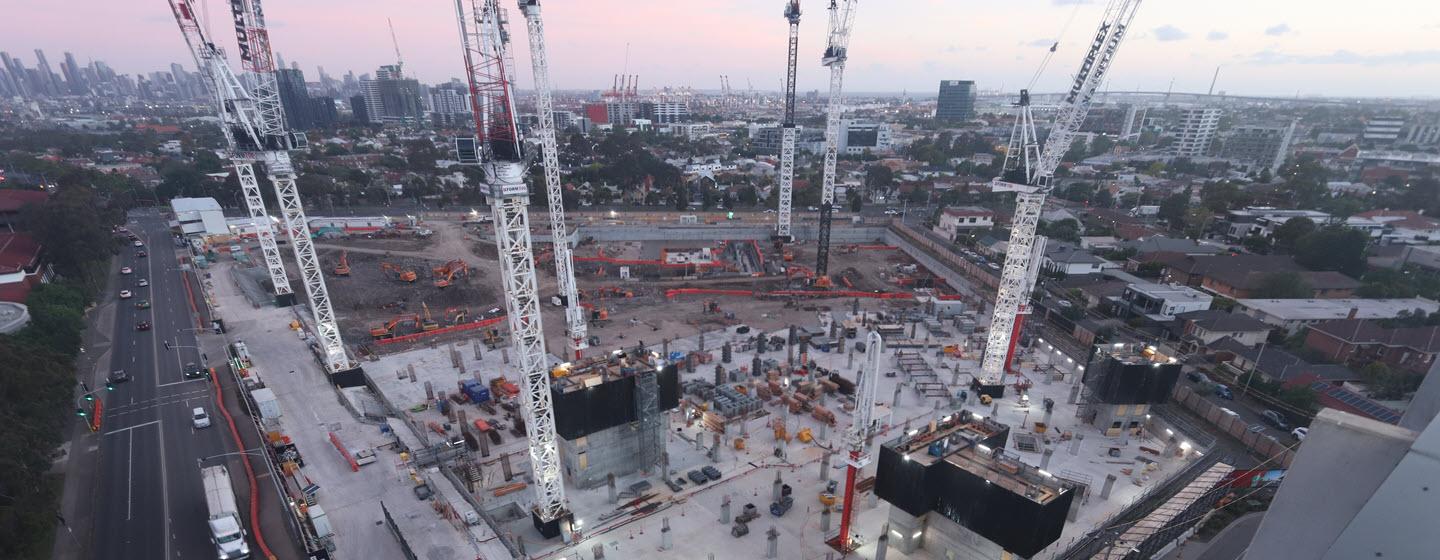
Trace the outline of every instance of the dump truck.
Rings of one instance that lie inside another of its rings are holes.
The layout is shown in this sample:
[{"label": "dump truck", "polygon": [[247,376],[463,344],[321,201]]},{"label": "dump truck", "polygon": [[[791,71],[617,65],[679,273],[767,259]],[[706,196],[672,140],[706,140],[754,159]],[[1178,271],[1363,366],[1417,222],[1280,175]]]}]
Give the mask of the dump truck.
[{"label": "dump truck", "polygon": [[202,467],[202,475],[208,514],[208,523],[211,539],[216,548],[217,559],[224,560],[249,559],[250,550],[246,541],[246,533],[237,508],[235,496],[228,471],[224,466]]}]

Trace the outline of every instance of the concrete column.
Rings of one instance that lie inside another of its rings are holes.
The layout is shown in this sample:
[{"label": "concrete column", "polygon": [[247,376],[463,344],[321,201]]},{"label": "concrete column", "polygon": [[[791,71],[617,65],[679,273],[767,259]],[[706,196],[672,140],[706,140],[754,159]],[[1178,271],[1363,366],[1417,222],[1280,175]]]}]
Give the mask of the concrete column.
[{"label": "concrete column", "polygon": [[[795,351],[795,345],[792,341],[786,344],[786,352],[787,357],[786,361],[789,366],[792,367],[796,366],[794,357]],[[791,340],[793,341],[793,326]]]},{"label": "concrete column", "polygon": [[706,348],[705,343],[705,332],[701,331],[698,338],[698,349],[700,352],[704,352]]},{"label": "concrete column", "polygon": [[489,438],[488,434],[482,433],[478,433],[476,436],[476,440],[478,441],[482,458],[489,457],[490,455],[489,442]]},{"label": "concrete column", "polygon": [[767,554],[766,558],[778,558],[778,539],[779,533],[777,529],[772,525],[766,534],[767,538]]},{"label": "concrete column", "polygon": [[723,449],[722,444],[722,435],[716,432],[713,436],[713,440],[712,449],[710,453],[712,462],[717,462],[721,461],[721,454]]},{"label": "concrete column", "polygon": [[528,554],[524,543],[524,539],[520,535],[515,535],[514,538],[516,548],[518,553],[518,557],[523,558],[528,558]]},{"label": "concrete column", "polygon": [[848,344],[842,341],[837,342],[847,349],[847,364],[846,369],[853,369],[854,365],[854,354],[855,354],[853,345]]},{"label": "concrete column", "polygon": [[885,560],[888,549],[889,533],[889,524],[882,525],[880,536],[877,538],[876,543],[877,544],[875,553],[874,560]]},{"label": "concrete column", "polygon": [[435,401],[435,393],[433,389],[432,385],[430,381],[425,381],[423,385],[427,401]]},{"label": "concrete column", "polygon": [[1045,411],[1042,421],[1047,427],[1051,425],[1051,420],[1053,413],[1053,408]]},{"label": "concrete column", "polygon": [[503,475],[503,479],[508,482],[513,479],[513,473],[509,458],[509,454],[503,454],[501,457],[501,463]]},{"label": "concrete column", "polygon": [[829,533],[831,529],[831,516],[832,518],[831,508],[827,506],[821,511],[821,534],[825,535]]},{"label": "concrete column", "polygon": [[720,364],[717,363],[715,367],[714,378],[714,384],[718,387],[725,384],[727,381],[725,377],[724,367]]},{"label": "concrete column", "polygon": [[892,408],[899,408],[901,401],[901,384],[897,383],[894,390],[893,394],[892,403]]},{"label": "concrete column", "polygon": [[1041,461],[1039,469],[1048,469],[1050,461],[1054,453],[1054,450],[1050,448],[1046,448],[1043,452]]},{"label": "concrete column", "polygon": [[607,474],[608,498],[608,503],[613,504],[618,503],[618,495],[615,476],[612,472]]},{"label": "concrete column", "polygon": [[662,518],[661,541],[660,550],[670,550],[673,546],[671,529],[668,517]]},{"label": "concrete column", "polygon": [[829,331],[829,336],[832,340],[837,338],[839,322],[832,316]]},{"label": "concrete column", "polygon": [[830,481],[830,470],[832,458],[834,451],[827,451],[823,454],[820,466],[820,480],[827,483]]},{"label": "concrete column", "polygon": [[1077,404],[1080,392],[1080,385],[1076,384],[1071,387],[1067,401],[1067,403],[1072,404]]},{"label": "concrete column", "polygon": [[695,366],[696,362],[694,354],[687,354],[685,358],[685,365],[686,373],[695,373]]},{"label": "concrete column", "polygon": [[909,338],[913,340],[916,337],[918,324],[917,322],[911,322],[911,327],[910,331]]},{"label": "concrete column", "polygon": [[1082,434],[1075,434],[1070,443],[1069,453],[1073,456],[1077,456],[1082,442],[1085,436]]},{"label": "concrete column", "polygon": [[859,314],[859,306],[860,302],[858,298],[854,298],[852,301],[852,314]]},{"label": "concrete column", "polygon": [[788,329],[788,333],[786,341],[786,345],[792,345],[796,344],[797,340],[797,335],[796,333],[797,329],[795,325],[790,325]]},{"label": "concrete column", "polygon": [[1171,437],[1168,440],[1163,452],[1163,457],[1174,457],[1178,448],[1177,438]]},{"label": "concrete column", "polygon": [[703,450],[703,436],[700,434],[696,434],[694,440],[694,445],[696,450]]},{"label": "concrete column", "polygon": [[726,342],[722,347],[722,363],[727,364],[732,363],[732,345],[730,342]]},{"label": "concrete column", "polygon": [[992,399],[992,409],[990,415],[992,419],[998,415],[998,411],[1000,400],[998,399]]},{"label": "concrete column", "polygon": [[595,560],[604,560],[604,545],[599,543],[592,546],[592,553]]},{"label": "concrete column", "polygon": [[508,353],[508,347],[502,346],[501,350],[502,356],[502,363],[506,364],[510,364]]},{"label": "concrete column", "polygon": [[661,358],[668,360],[669,352],[669,342],[668,338],[662,338],[662,349],[661,354],[662,354]]},{"label": "concrete column", "polygon": [[668,451],[664,451],[661,455],[661,473],[662,477],[667,477],[670,475],[669,466],[669,456]]},{"label": "concrete column", "polygon": [[721,506],[719,522],[721,524],[729,524],[731,521],[731,500],[728,495],[723,498]]},{"label": "concrete column", "polygon": [[1115,484],[1117,477],[1113,474],[1107,474],[1099,497],[1103,500],[1108,500]]},{"label": "concrete column", "polygon": [[772,497],[772,501],[776,502],[780,501],[783,482],[781,476],[781,472],[777,470],[773,484]]},{"label": "concrete column", "polygon": [[762,361],[758,353],[752,358],[752,376],[761,374],[763,366]]},{"label": "concrete column", "polygon": [[829,424],[821,422],[819,429],[819,434],[818,439],[823,441],[828,439],[828,435]]}]

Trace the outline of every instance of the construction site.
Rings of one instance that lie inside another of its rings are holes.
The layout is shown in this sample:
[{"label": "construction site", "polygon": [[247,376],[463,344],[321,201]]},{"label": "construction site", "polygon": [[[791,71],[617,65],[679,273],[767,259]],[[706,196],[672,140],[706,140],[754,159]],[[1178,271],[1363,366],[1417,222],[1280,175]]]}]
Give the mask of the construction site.
[{"label": "construction site", "polygon": [[[305,217],[296,198],[284,217],[296,263],[283,262],[267,234],[207,257],[206,300],[234,340],[229,362],[255,409],[308,549],[335,558],[1116,558],[1176,533],[1175,512],[1214,503],[1214,492],[1162,493],[1228,467],[1210,452],[1214,438],[1155,409],[1173,391],[1180,367],[1164,348],[1121,344],[1069,354],[1021,333],[1044,239],[1035,235],[1035,220],[1056,165],[1077,129],[1139,2],[1113,0],[1042,152],[1023,91],[1004,186],[1019,193],[1007,258],[995,292],[978,286],[949,264],[954,254],[898,218],[833,222],[836,147],[833,125],[827,134],[822,201],[816,225],[791,224],[797,1],[786,6],[790,32],[787,126],[780,168],[780,208],[774,224],[706,223],[682,214],[672,225],[567,222],[563,211],[539,2],[522,1],[540,118],[526,145],[510,101],[510,33],[494,0],[456,3],[471,90],[476,95],[475,138],[457,144],[461,162],[483,168],[491,215],[436,213],[352,233],[333,219]],[[855,1],[831,2],[829,45],[822,60],[832,75],[827,124],[838,124],[843,109],[840,89]],[[525,152],[538,150],[547,200],[530,200]],[[280,141],[236,150],[237,159],[289,159]],[[530,217],[545,202],[549,229],[532,227]],[[294,306],[295,277],[307,299]],[[1116,523],[1138,513],[1147,523]]]}]

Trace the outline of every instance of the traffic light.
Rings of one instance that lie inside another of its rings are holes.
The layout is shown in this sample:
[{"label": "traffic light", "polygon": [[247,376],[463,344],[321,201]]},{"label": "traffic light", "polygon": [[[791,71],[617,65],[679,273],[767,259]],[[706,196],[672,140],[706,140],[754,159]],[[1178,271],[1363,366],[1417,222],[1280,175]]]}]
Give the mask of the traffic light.
[{"label": "traffic light", "polygon": [[105,385],[107,391],[113,391],[115,390],[115,386],[113,382],[107,381]]},{"label": "traffic light", "polygon": [[94,401],[95,397],[92,393],[86,393],[83,398],[87,401]]},{"label": "traffic light", "polygon": [[77,416],[84,417],[88,416],[87,415],[83,408],[76,408],[76,412]]}]

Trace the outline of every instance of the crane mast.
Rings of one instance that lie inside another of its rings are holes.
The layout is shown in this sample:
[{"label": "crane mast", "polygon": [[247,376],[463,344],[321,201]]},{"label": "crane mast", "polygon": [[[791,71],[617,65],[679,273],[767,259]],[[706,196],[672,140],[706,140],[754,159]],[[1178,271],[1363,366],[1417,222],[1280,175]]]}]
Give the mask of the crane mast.
[{"label": "crane mast", "polygon": [[552,95],[548,71],[548,62],[539,0],[519,0],[520,9],[526,18],[539,124],[535,132],[540,139],[542,163],[546,184],[556,275],[560,292],[565,300],[565,313],[568,337],[567,359],[580,359],[582,350],[586,347],[587,325],[583,310],[580,305],[573,269],[573,262],[563,203],[563,187],[560,181]]},{"label": "crane mast", "polygon": [[271,281],[278,305],[284,307],[293,304],[294,294],[274,236],[273,223],[267,212],[253,166],[253,162],[244,158],[239,146],[241,142],[252,147],[262,145],[258,124],[260,119],[256,104],[229,66],[223,53],[206,35],[190,0],[171,0],[172,11],[205,83],[213,95],[227,149],[226,155],[234,167]]},{"label": "crane mast", "polygon": [[353,368],[353,363],[346,351],[315,251],[311,234],[296,183],[297,175],[288,151],[306,148],[304,132],[290,132],[286,126],[275,74],[274,58],[260,0],[231,0],[232,11],[243,67],[251,73],[257,85],[253,91],[259,116],[260,145],[255,147],[254,159],[265,162],[268,176],[275,189],[283,220],[306,291],[327,371],[332,374]]},{"label": "crane mast", "polygon": [[782,140],[780,159],[779,194],[776,237],[782,241],[789,241],[792,237],[792,217],[793,183],[795,167],[795,147],[797,134],[795,120],[796,78],[798,54],[798,28],[801,14],[798,0],[788,0],[784,14],[789,23],[787,70],[785,84],[785,114],[781,130]]},{"label": "crane mast", "polygon": [[523,146],[516,126],[506,18],[495,0],[456,0],[456,8],[482,164],[495,223],[497,249],[501,266],[508,318],[522,381],[521,412],[529,433],[528,443],[537,501],[533,513],[537,527],[567,518],[552,399],[527,209],[529,195],[524,180],[526,165]]},{"label": "crane mast", "polygon": [[880,362],[883,351],[883,340],[879,334],[873,331],[867,336],[866,361],[865,366],[859,377],[857,390],[855,394],[856,404],[852,425],[846,435],[845,441],[848,448],[848,455],[845,460],[847,467],[839,535],[832,543],[836,549],[844,553],[851,551],[850,523],[853,513],[854,487],[859,471],[870,463],[871,457],[866,446],[870,435],[877,385],[876,381],[880,374]]},{"label": "crane mast", "polygon": [[[1069,91],[1062,100],[1056,119],[1043,149],[1026,172],[1023,182],[1013,182],[1014,175],[997,178],[992,182],[995,191],[1016,191],[1017,195],[1011,233],[980,373],[981,380],[988,385],[1003,384],[1006,362],[1014,344],[1017,316],[1029,298],[1030,286],[1034,281],[1036,229],[1045,198],[1050,191],[1054,172],[1084,120],[1096,91],[1103,82],[1141,0],[1110,0],[1101,23]],[[1020,123],[1029,107],[1027,102],[1021,107]],[[1027,162],[1031,153],[1027,148],[1024,154]],[[1029,97],[1022,94],[1022,103]]]},{"label": "crane mast", "polygon": [[829,28],[827,48],[822,58],[822,65],[830,68],[830,84],[826,118],[826,129],[819,230],[817,240],[816,279],[828,284],[828,263],[832,215],[835,194],[836,167],[838,156],[838,140],[841,133],[840,124],[843,108],[843,77],[848,54],[848,44],[858,0],[831,1],[829,8]]}]

